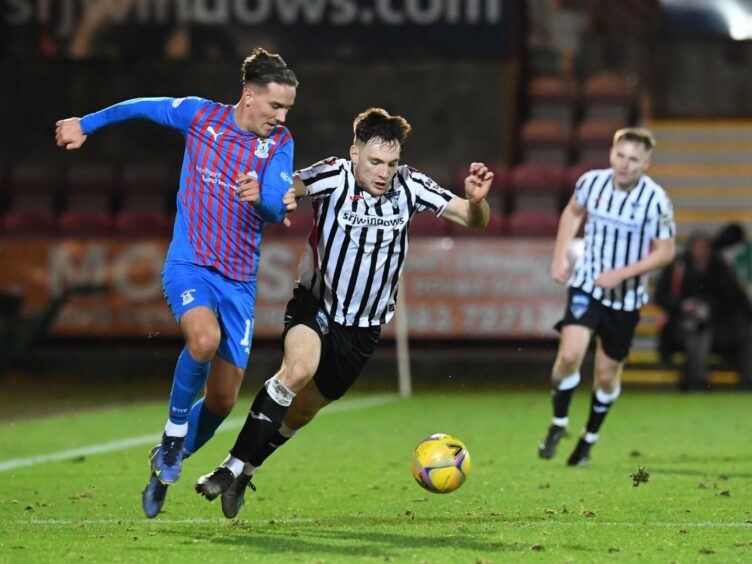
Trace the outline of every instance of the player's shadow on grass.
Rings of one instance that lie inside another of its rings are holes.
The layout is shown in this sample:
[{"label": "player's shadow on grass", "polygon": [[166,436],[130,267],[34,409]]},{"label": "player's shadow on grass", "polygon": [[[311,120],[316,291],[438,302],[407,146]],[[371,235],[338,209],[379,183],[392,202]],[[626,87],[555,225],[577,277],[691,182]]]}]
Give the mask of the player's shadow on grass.
[{"label": "player's shadow on grass", "polygon": [[[361,518],[345,517],[316,519],[310,522],[289,522],[249,523],[242,520],[233,521],[219,534],[214,530],[191,535],[207,543],[233,547],[245,546],[261,554],[279,554],[288,553],[292,555],[324,553],[344,557],[361,558],[365,557],[386,558],[396,556],[393,551],[407,548],[433,550],[442,545],[449,550],[459,550],[477,553],[523,553],[535,550],[531,544],[520,542],[505,542],[499,538],[499,528],[525,524],[518,517],[505,519],[493,516],[430,517],[430,525],[440,525],[437,532],[426,534],[421,533],[428,521],[407,517]],[[162,532],[181,538],[185,537],[185,529],[165,528]],[[582,545],[570,545],[568,549],[580,551],[593,551],[590,547]],[[373,528],[397,528],[405,533],[374,531]],[[541,544],[545,543],[545,537],[541,534]]]}]

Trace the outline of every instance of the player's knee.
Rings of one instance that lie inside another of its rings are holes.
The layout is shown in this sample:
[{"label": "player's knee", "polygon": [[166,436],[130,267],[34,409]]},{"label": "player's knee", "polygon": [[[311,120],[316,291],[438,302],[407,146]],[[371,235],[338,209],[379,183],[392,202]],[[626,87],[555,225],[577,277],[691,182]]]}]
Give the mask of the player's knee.
[{"label": "player's knee", "polygon": [[618,375],[614,370],[602,369],[600,370],[596,370],[595,375],[595,383],[597,388],[602,390],[607,393],[613,392],[619,385],[619,379]]},{"label": "player's knee", "polygon": [[230,389],[222,392],[209,395],[205,398],[205,405],[209,410],[210,412],[219,417],[225,417],[229,415],[233,409],[237,401],[237,392],[233,393]]},{"label": "player's knee", "polygon": [[197,332],[189,337],[187,345],[192,358],[199,362],[206,362],[212,359],[219,345],[220,335],[210,329]]},{"label": "player's knee", "polygon": [[288,389],[296,393],[304,387],[311,379],[314,373],[314,367],[308,362],[300,360],[286,365],[280,375],[282,381]]},{"label": "player's knee", "polygon": [[559,373],[563,375],[568,375],[578,370],[581,362],[581,356],[579,351],[573,350],[563,349],[559,351],[558,357]]}]

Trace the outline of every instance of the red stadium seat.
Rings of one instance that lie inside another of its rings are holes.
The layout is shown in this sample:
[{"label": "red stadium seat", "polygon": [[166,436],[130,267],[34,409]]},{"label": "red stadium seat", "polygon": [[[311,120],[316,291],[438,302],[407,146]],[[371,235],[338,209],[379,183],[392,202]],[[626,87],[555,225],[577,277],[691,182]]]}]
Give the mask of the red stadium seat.
[{"label": "red stadium seat", "polygon": [[114,226],[113,218],[108,212],[95,210],[70,210],[60,214],[58,224],[60,233],[65,236],[80,237],[84,237],[107,236],[112,234]]},{"label": "red stadium seat", "polygon": [[160,212],[147,210],[143,211],[135,210],[122,210],[114,216],[114,226],[115,234],[126,237],[151,237],[170,238],[172,230],[172,222],[170,217],[165,214]]},{"label": "red stadium seat", "polygon": [[559,214],[553,210],[547,209],[525,209],[512,213],[508,219],[507,230],[507,234],[512,237],[546,238],[555,237],[558,228]]},{"label": "red stadium seat", "polygon": [[410,222],[409,231],[409,235],[413,236],[434,237],[441,237],[450,235],[449,221],[437,217],[429,211],[415,214]]},{"label": "red stadium seat", "polygon": [[0,219],[2,226],[1,230],[3,234],[11,236],[48,236],[56,234],[57,230],[57,219],[52,211],[20,210],[8,210]]},{"label": "red stadium seat", "polygon": [[565,193],[572,193],[575,187],[577,182],[582,175],[591,170],[610,168],[610,165],[606,162],[594,162],[590,163],[584,162],[579,162],[570,166],[565,170],[564,177],[564,189]]},{"label": "red stadium seat", "polygon": [[43,162],[25,162],[14,167],[9,173],[4,196],[6,209],[3,220],[3,229],[6,235],[30,236],[39,235],[50,235],[56,231],[57,225],[55,214],[58,196],[57,192],[58,176],[56,169]]},{"label": "red stadium seat", "polygon": [[115,226],[112,214],[115,177],[114,170],[107,165],[83,163],[76,163],[69,167],[66,175],[64,199],[64,210],[60,213],[58,224],[61,234],[80,237],[109,235]]},{"label": "red stadium seat", "polygon": [[172,208],[171,197],[176,189],[176,185],[166,164],[159,162],[146,162],[144,163],[130,163],[123,168],[122,185],[119,196],[119,209],[115,215],[115,230],[119,236],[147,237],[171,237],[174,217],[167,211]]},{"label": "red stadium seat", "polygon": [[514,210],[533,208],[549,208],[555,211],[560,209],[563,198],[562,188],[563,184],[563,170],[560,166],[540,164],[521,164],[516,166],[512,172],[512,184],[514,192]]},{"label": "red stadium seat", "polygon": [[615,132],[627,125],[623,121],[603,120],[584,120],[577,126],[576,143],[576,150],[579,162],[602,162],[607,160]]},{"label": "red stadium seat", "polygon": [[582,88],[583,100],[583,111],[586,119],[593,119],[619,121],[627,123],[633,121],[636,107],[636,78],[610,73],[602,73],[587,78]]},{"label": "red stadium seat", "polygon": [[574,77],[566,75],[543,75],[532,78],[527,84],[527,97],[529,105],[528,115],[530,119],[554,120],[569,124],[573,122],[576,111],[579,94],[579,86]]},{"label": "red stadium seat", "polygon": [[522,159],[527,163],[555,164],[562,166],[568,163],[571,155],[572,137],[572,128],[569,123],[546,120],[530,120],[523,124],[521,131],[521,144]]}]

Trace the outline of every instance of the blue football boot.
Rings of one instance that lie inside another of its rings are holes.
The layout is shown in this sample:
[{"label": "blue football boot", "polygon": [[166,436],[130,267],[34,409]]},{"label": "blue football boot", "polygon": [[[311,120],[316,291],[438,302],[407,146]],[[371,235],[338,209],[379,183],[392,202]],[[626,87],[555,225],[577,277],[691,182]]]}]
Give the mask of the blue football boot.
[{"label": "blue football boot", "polygon": [[145,514],[150,519],[155,517],[160,513],[165,501],[168,486],[162,483],[158,478],[153,468],[153,464],[161,445],[157,445],[150,451],[149,458],[151,472],[149,481],[142,493],[142,507]]}]

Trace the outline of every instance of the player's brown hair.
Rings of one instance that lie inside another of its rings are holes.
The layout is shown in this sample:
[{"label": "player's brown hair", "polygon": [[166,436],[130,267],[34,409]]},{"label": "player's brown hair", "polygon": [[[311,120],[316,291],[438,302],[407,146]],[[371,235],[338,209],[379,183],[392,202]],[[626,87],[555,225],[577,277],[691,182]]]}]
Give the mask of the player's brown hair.
[{"label": "player's brown hair", "polygon": [[655,139],[652,133],[649,129],[640,127],[629,127],[618,130],[614,135],[613,142],[614,146],[623,141],[628,141],[643,144],[647,151],[651,151],[656,145]]},{"label": "player's brown hair", "polygon": [[377,139],[387,143],[398,143],[402,148],[411,130],[411,126],[407,120],[401,116],[394,116],[390,114],[385,110],[381,108],[372,107],[359,114],[353,122],[354,142],[366,143],[373,139]]},{"label": "player's brown hair", "polygon": [[242,84],[244,86],[250,83],[263,88],[272,82],[297,87],[299,83],[295,74],[292,70],[288,68],[286,63],[282,57],[276,53],[272,53],[260,47],[256,47],[251,52],[244,60],[242,66]]}]

